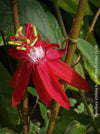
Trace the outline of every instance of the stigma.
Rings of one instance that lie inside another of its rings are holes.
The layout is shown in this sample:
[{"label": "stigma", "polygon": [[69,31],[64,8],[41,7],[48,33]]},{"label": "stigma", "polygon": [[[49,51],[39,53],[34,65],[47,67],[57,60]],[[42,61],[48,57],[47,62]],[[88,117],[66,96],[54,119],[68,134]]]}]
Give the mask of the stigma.
[{"label": "stigma", "polygon": [[35,63],[39,63],[45,56],[45,52],[41,46],[37,47],[35,47],[31,48],[30,53],[27,53],[28,57]]}]

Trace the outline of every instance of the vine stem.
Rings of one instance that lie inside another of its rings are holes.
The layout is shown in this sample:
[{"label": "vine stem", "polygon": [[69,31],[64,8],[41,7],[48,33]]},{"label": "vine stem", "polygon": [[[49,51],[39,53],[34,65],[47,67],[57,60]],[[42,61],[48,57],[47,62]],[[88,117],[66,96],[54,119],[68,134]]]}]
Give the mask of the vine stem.
[{"label": "vine stem", "polygon": [[58,17],[58,20],[60,24],[63,34],[66,40],[67,36],[67,31],[66,31],[64,23],[60,12],[59,8],[57,4],[57,0],[53,0],[52,2],[55,10]]},{"label": "vine stem", "polygon": [[99,8],[95,16],[91,25],[87,34],[85,38],[85,40],[87,40],[90,34],[93,30],[97,20],[100,14],[100,10]]},{"label": "vine stem", "polygon": [[[28,101],[28,92],[26,89],[24,96],[23,95],[23,99],[22,104],[23,102],[22,107],[23,105],[22,110],[19,105],[18,103],[17,108],[19,112],[19,116],[20,116],[23,127],[23,134],[27,134],[27,133],[29,130],[28,115],[28,108],[29,110]],[[15,0],[10,0],[12,12],[13,19],[14,23],[14,26],[15,34],[20,25],[18,13],[17,5],[17,1]]]},{"label": "vine stem", "polygon": [[[83,18],[86,6],[87,0],[80,0],[79,3],[77,11],[75,20],[76,20],[74,24],[73,28],[70,34],[70,38],[74,40],[75,39],[76,41],[79,37],[79,36],[81,25]],[[47,134],[53,134],[54,129],[56,121],[60,107],[58,103],[54,101],[53,107],[52,109],[51,116],[49,124],[47,131]],[[68,51],[67,53],[65,62],[70,66],[71,66],[72,62],[76,47],[76,43],[73,43],[73,41],[70,41],[69,44]],[[61,85],[64,86],[64,84]]]}]

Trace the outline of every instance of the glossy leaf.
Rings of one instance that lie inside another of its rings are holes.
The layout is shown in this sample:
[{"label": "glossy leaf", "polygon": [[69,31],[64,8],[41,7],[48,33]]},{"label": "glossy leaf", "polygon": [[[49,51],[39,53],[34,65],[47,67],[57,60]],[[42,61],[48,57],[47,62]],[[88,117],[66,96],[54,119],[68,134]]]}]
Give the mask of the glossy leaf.
[{"label": "glossy leaf", "polygon": [[[68,12],[75,14],[77,10],[78,6],[79,0],[69,0],[71,1],[63,0],[57,0],[58,5],[63,9]],[[92,15],[92,12],[89,6],[89,4],[87,4],[86,8],[85,15]]]}]

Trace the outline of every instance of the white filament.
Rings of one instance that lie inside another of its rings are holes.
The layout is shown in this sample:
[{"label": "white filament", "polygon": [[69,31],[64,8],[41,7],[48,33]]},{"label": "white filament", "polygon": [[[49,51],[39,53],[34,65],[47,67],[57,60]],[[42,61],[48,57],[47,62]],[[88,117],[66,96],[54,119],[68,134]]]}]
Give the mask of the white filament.
[{"label": "white filament", "polygon": [[42,47],[40,46],[38,47],[34,47],[34,49],[31,49],[30,53],[28,53],[28,55],[33,62],[39,62],[43,57],[44,59],[45,53]]}]

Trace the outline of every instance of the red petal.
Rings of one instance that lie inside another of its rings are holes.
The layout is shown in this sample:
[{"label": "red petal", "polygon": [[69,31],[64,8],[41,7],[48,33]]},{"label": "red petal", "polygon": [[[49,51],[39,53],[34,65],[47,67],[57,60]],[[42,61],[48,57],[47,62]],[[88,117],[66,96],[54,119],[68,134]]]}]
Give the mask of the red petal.
[{"label": "red petal", "polygon": [[57,50],[55,49],[50,48],[46,49],[46,58],[49,60],[54,60],[59,59],[65,54],[66,50],[66,48],[64,49]]},{"label": "red petal", "polygon": [[21,67],[22,67],[23,63],[24,62],[20,62],[17,68],[17,69],[14,74],[11,80],[12,81],[10,81],[8,86],[15,85],[18,73],[19,72]]},{"label": "red petal", "polygon": [[11,47],[13,48],[8,49],[8,53],[13,57],[16,59],[25,59],[23,58],[27,59],[28,57],[26,51],[21,50],[17,50],[15,47]]},{"label": "red petal", "polygon": [[85,81],[87,80],[85,80],[77,73],[69,66],[65,63],[59,60],[53,62],[49,62],[49,64],[53,70],[56,76],[63,80],[69,84],[79,89],[88,90],[90,90],[90,88],[87,82]]},{"label": "red petal", "polygon": [[45,42],[44,45],[44,47],[55,47],[60,48],[60,46],[59,45],[55,43],[51,43]]},{"label": "red petal", "polygon": [[12,100],[13,107],[19,103],[23,96],[27,86],[31,72],[32,72],[32,68],[28,68],[28,67],[27,63],[26,63],[22,61],[20,68],[17,73],[17,77],[15,74],[16,78],[15,76],[16,80],[16,84],[14,81],[14,90]]},{"label": "red petal", "polygon": [[32,73],[32,76],[33,82],[38,93],[40,98],[46,105],[51,106],[51,97],[45,89],[45,88],[41,80],[37,70],[38,69],[34,68],[34,73]]},{"label": "red petal", "polygon": [[[29,40],[30,36],[30,30],[29,30],[32,26],[32,23],[27,23],[29,24],[25,24],[25,30],[26,36]],[[33,29],[34,28],[32,28],[32,29]]]},{"label": "red petal", "polygon": [[51,97],[52,97],[62,106],[69,109],[70,105],[69,101],[64,91],[59,82],[55,76],[52,70],[49,66],[47,62],[44,63],[43,61],[43,64],[40,64],[37,66],[38,72],[40,76],[41,80],[42,81],[45,88],[46,91],[47,89],[47,91]]}]

